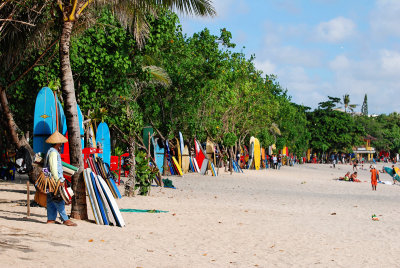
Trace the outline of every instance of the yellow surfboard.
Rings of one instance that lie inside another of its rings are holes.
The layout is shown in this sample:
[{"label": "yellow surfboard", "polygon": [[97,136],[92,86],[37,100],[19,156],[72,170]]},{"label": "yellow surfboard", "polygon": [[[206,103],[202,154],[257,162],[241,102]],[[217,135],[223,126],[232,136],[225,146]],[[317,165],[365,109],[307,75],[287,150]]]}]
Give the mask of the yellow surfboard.
[{"label": "yellow surfboard", "polygon": [[181,168],[175,157],[172,157],[172,158],[177,170],[178,170],[179,175],[183,176],[183,173]]},{"label": "yellow surfboard", "polygon": [[177,153],[177,155],[179,166],[182,166],[182,155],[180,147],[180,143],[178,138],[174,138],[176,139]]},{"label": "yellow surfboard", "polygon": [[256,170],[259,170],[260,168],[261,153],[261,149],[259,140],[256,137],[254,140],[254,165]]}]

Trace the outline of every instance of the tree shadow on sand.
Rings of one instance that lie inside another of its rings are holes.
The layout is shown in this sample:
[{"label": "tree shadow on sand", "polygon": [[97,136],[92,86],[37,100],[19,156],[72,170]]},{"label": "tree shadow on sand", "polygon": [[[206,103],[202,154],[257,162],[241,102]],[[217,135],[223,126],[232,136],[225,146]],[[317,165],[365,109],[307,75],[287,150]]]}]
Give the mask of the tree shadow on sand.
[{"label": "tree shadow on sand", "polygon": [[[0,212],[9,213],[25,216],[26,218],[26,212],[15,211],[3,210],[0,209]],[[47,216],[45,215],[33,213],[30,213],[30,216],[42,218],[46,218]]]}]

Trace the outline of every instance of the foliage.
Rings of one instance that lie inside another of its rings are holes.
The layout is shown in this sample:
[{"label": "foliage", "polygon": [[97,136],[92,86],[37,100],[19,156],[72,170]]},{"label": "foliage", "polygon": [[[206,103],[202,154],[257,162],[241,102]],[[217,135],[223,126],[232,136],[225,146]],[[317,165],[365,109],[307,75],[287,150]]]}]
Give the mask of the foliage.
[{"label": "foliage", "polygon": [[361,138],[365,135],[364,128],[355,122],[354,118],[350,114],[340,111],[332,110],[332,100],[322,103],[319,108],[307,114],[309,122],[309,129],[311,133],[311,147],[316,150],[321,152],[330,151],[341,151],[350,152],[355,144],[360,144]]},{"label": "foliage", "polygon": [[150,190],[151,184],[156,177],[157,171],[158,170],[152,170],[150,166],[148,165],[148,161],[146,157],[146,153],[142,151],[137,151],[135,155],[136,155],[136,174],[135,185],[134,190],[139,189],[139,194],[142,195],[148,195],[148,194]]},{"label": "foliage", "polygon": [[356,118],[357,123],[364,128],[366,133],[374,138],[371,142],[371,146],[375,148],[378,152],[383,151],[396,153],[400,153],[400,115],[397,113],[393,113],[388,115],[380,115],[377,117],[372,117],[360,116]]},{"label": "foliage", "polygon": [[223,144],[227,147],[229,147],[234,146],[237,140],[237,136],[233,133],[225,133],[223,140]]},{"label": "foliage", "polygon": [[364,116],[368,116],[368,105],[367,94],[365,94],[363,103],[361,108],[361,112]]}]

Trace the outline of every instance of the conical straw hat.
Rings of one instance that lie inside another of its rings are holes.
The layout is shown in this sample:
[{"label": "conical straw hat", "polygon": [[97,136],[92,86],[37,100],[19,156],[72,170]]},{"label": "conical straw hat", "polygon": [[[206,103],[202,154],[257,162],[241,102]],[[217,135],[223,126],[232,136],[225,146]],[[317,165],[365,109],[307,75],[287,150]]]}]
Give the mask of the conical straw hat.
[{"label": "conical straw hat", "polygon": [[68,142],[68,139],[61,134],[60,132],[56,131],[46,140],[46,143],[53,144],[64,143]]}]

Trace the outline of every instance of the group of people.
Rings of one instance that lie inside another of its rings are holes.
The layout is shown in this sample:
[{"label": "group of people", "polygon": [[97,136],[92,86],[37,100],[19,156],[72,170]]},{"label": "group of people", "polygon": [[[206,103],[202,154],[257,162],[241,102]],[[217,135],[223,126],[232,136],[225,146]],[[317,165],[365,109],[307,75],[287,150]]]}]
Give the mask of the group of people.
[{"label": "group of people", "polygon": [[358,182],[362,182],[356,177],[358,176],[357,171],[350,174],[350,172],[348,172],[343,176],[345,177],[340,177],[339,180],[349,181]]},{"label": "group of people", "polygon": [[[370,167],[371,177],[371,181],[372,191],[376,191],[377,184],[379,180],[379,172],[374,165],[371,165]],[[360,182],[362,181],[358,179],[357,178],[357,171],[356,171],[351,174],[348,172],[343,176],[345,177],[340,177],[339,180],[347,181]]]}]

